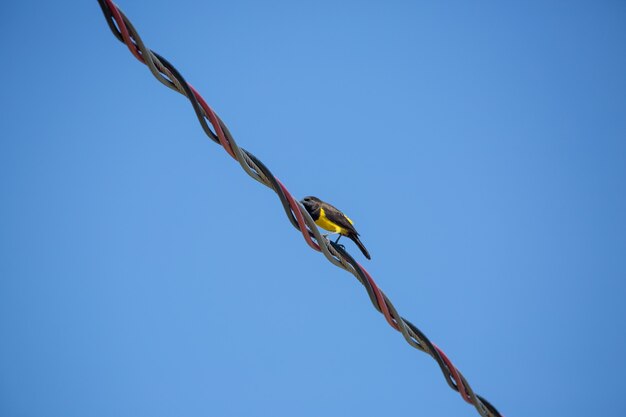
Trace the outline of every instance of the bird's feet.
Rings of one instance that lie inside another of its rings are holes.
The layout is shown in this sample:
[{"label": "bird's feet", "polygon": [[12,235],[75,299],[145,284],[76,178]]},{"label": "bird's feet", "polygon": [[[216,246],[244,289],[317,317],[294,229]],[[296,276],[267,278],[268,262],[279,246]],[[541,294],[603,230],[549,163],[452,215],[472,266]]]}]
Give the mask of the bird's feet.
[{"label": "bird's feet", "polygon": [[[335,244],[343,250],[345,250],[345,246],[341,244],[338,244],[339,239],[343,236],[340,233],[339,235],[335,241],[331,243],[333,243]],[[333,233],[328,233],[326,234],[322,234],[322,237],[330,241],[330,239],[328,239],[328,236],[335,234]]]}]

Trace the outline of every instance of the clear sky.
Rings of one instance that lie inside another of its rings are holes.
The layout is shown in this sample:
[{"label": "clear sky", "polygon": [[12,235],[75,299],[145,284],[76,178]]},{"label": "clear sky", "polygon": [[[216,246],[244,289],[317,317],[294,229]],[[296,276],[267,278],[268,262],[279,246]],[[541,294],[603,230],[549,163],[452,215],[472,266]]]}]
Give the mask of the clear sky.
[{"label": "clear sky", "polygon": [[[169,59],[220,114],[240,143],[264,161],[298,198],[313,194],[335,204],[353,218],[373,259],[367,262],[349,240],[345,247],[363,262],[398,309],[446,352],[476,390],[508,416],[557,416],[626,415],[624,384],[626,337],[626,3],[622,1],[415,2],[129,1],[118,2],[149,46]],[[287,220],[275,194],[249,178],[224,151],[205,137],[187,100],[164,87],[112,36],[95,0],[70,3],[2,1],[0,35],[4,79],[0,104],[0,415],[10,417],[159,416],[473,416],[477,413],[446,385],[434,360],[411,347],[374,311],[361,284],[310,249]]]}]

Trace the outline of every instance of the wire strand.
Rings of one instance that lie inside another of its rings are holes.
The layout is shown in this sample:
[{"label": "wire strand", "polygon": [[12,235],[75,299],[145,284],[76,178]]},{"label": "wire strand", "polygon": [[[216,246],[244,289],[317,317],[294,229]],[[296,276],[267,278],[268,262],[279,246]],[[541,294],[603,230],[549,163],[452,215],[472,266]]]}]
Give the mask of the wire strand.
[{"label": "wire strand", "polygon": [[369,273],[342,246],[331,241],[321,234],[310,215],[304,208],[291,194],[280,180],[253,154],[238,146],[233,136],[225,124],[206,102],[202,96],[189,84],[172,64],[159,54],[147,48],[133,25],[117,5],[110,0],[97,0],[111,31],[118,40],[126,45],[135,58],[147,66],[155,78],[165,86],[180,93],[189,100],[205,134],[214,142],[221,145],[232,158],[236,159],[247,174],[276,193],[290,222],[302,235],[308,245],[313,249],[322,253],[333,264],[353,274],[364,287],[374,308],[382,314],[390,326],[401,333],[409,345],[430,355],[438,364],[448,385],[460,394],[463,400],[473,405],[482,417],[503,417],[496,408],[482,397],[476,395],[462,374],[452,363],[441,349],[430,341],[415,325],[401,316],[386,295],[378,287]]}]

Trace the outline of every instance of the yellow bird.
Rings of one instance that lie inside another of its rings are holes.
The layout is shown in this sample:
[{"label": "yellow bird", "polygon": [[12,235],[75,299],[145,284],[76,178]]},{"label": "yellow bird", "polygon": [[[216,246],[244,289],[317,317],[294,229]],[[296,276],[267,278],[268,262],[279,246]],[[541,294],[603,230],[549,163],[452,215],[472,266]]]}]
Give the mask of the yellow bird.
[{"label": "yellow bird", "polygon": [[363,254],[367,259],[371,259],[369,253],[359,239],[359,234],[356,230],[351,219],[350,219],[342,212],[333,206],[313,196],[309,196],[304,198],[301,202],[307,211],[318,226],[333,233],[337,233],[340,235],[335,242],[336,244],[342,236],[346,236],[352,240],[359,248]]}]

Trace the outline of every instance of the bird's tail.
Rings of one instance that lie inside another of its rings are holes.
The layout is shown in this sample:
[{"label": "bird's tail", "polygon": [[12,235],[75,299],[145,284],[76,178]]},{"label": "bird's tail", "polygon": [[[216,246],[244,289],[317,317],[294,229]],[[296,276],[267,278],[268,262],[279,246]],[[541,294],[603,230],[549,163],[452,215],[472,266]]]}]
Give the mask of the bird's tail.
[{"label": "bird's tail", "polygon": [[371,260],[370,254],[360,240],[358,236],[359,235],[356,235],[352,234],[348,236],[359,248],[365,257],[369,260]]}]

